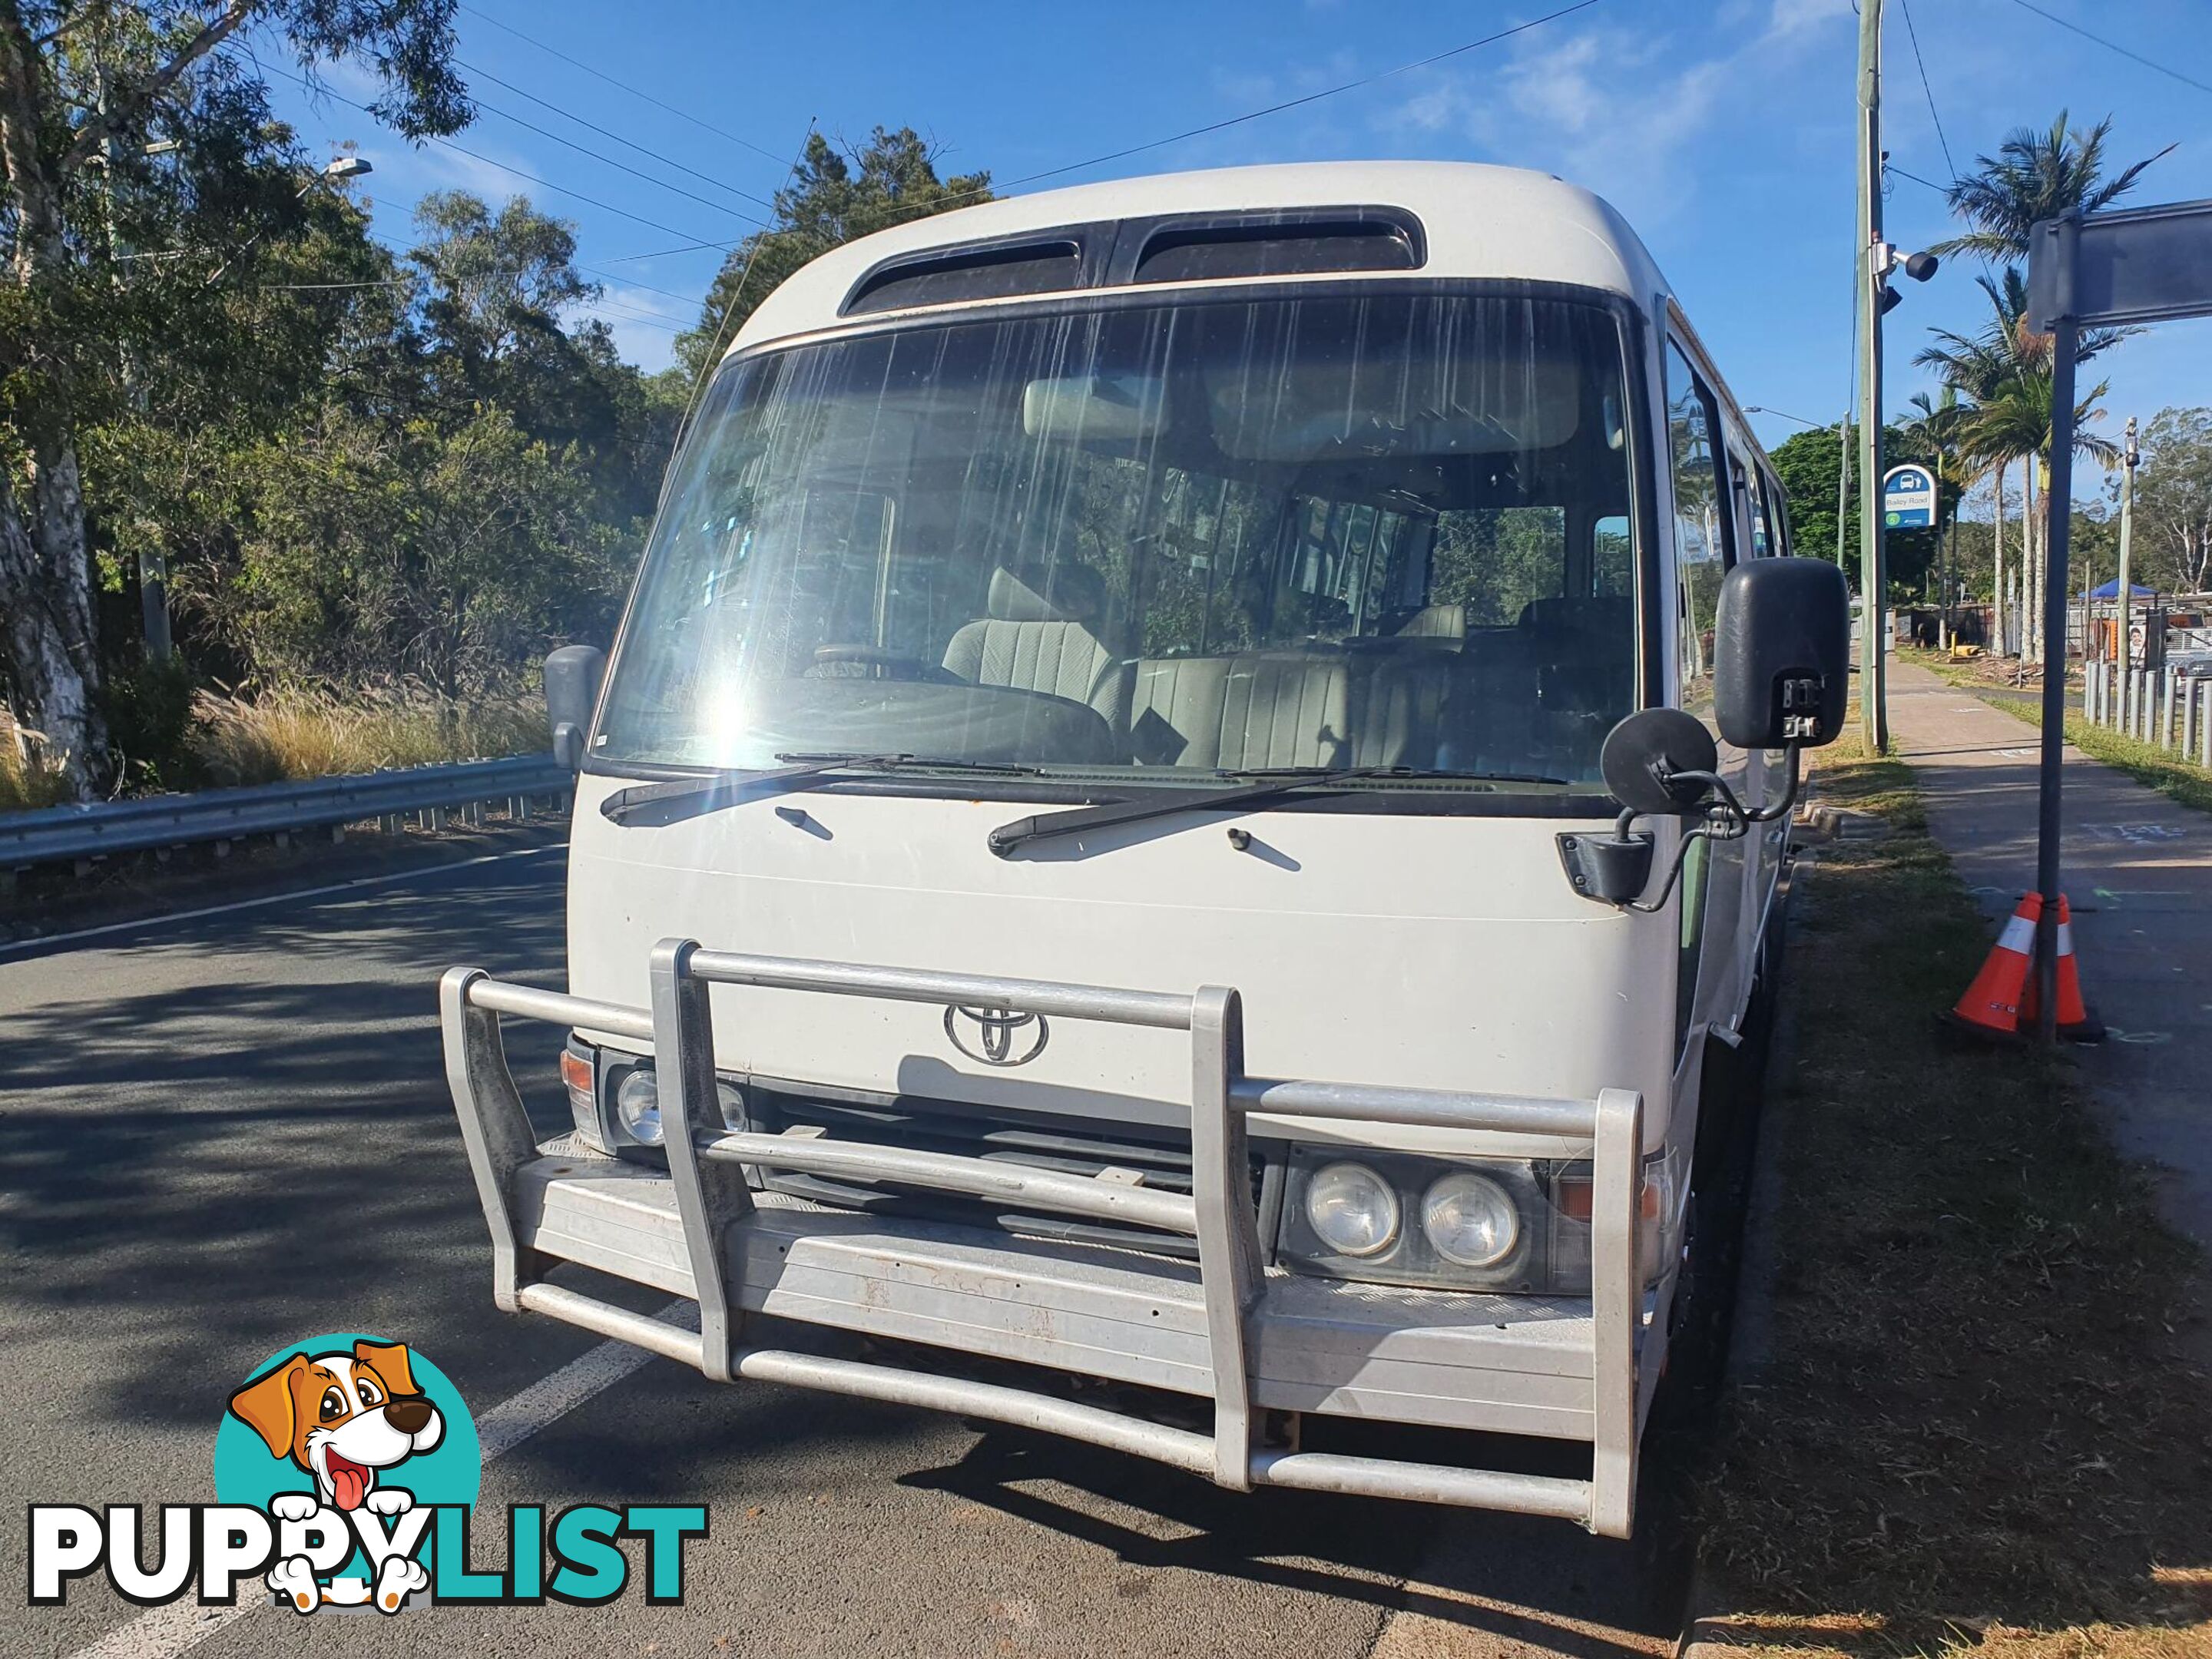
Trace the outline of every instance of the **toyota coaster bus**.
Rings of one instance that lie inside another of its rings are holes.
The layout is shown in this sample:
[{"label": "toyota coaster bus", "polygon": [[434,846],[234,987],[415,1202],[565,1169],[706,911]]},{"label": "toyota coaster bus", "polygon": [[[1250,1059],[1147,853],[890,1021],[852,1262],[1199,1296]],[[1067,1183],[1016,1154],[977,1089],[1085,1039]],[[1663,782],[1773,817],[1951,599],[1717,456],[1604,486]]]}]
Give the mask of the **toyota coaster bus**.
[{"label": "toyota coaster bus", "polygon": [[[495,1297],[699,1368],[941,1409],[1123,1449],[1237,1489],[1291,1486],[1549,1515],[1625,1537],[1652,1392],[1722,1251],[1726,1073],[1761,976],[1799,752],[1842,721],[1848,604],[1835,566],[1793,558],[1776,477],[1645,249],[1607,204],[1552,177],[1480,165],[1334,164],[1187,173],[1031,194],[915,222],[822,255],[745,321],[690,423],[612,651],[565,647],[546,666],[556,750],[576,767],[565,996],[456,968],[441,991],[448,1073],[494,1249]],[[556,1022],[574,1131],[539,1144],[502,1054],[502,1016]],[[1443,1462],[1331,1449],[1330,1419],[1474,1431]],[[696,1329],[644,1317],[548,1275],[568,1262],[697,1302]],[[787,1320],[874,1338],[867,1363],[775,1346]],[[1534,1459],[1495,1436],[1587,1447]]]}]

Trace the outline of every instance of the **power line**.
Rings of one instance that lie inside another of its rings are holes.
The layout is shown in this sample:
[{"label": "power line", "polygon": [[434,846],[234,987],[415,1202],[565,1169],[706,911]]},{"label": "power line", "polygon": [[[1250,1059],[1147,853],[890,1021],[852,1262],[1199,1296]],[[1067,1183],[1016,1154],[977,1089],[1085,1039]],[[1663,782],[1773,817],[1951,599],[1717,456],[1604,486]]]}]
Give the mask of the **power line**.
[{"label": "power line", "polygon": [[[528,173],[459,144],[448,138],[431,134],[432,141],[448,149],[521,179],[670,234],[689,235],[692,234]],[[325,97],[375,118],[376,112],[293,73],[257,62],[254,66],[260,72],[276,75],[296,84],[313,95]],[[735,246],[732,242],[694,238],[697,246],[726,250]]]},{"label": "power line", "polygon": [[2043,19],[2147,68],[2200,91],[2212,93],[2212,84],[2191,77],[2166,64],[2127,48],[2026,0],[2014,0],[2014,3]]},{"label": "power line", "polygon": [[1949,188],[1929,180],[1900,167],[1885,159],[1882,168],[1886,173],[1893,173],[1948,197],[1950,193]]},{"label": "power line", "polygon": [[1919,46],[1908,0],[1901,0],[1901,6],[1911,48],[1939,143],[1945,155],[1947,169],[1955,179],[1958,172],[1945,136]]},{"label": "power line", "polygon": [[1322,100],[1434,64],[1534,29],[1599,3],[1599,0],[1577,0],[1573,3],[1539,17],[1417,60],[1346,82],[1163,137],[1079,161],[1036,173],[1009,181],[1009,188],[1125,158]]},{"label": "power line", "polygon": [[[661,295],[686,305],[696,306],[703,303],[704,295],[682,294],[636,281],[621,274],[610,272],[595,266],[572,260],[574,268],[622,284],[624,288]],[[419,242],[408,242],[372,228],[366,233],[398,253],[410,256],[416,254],[423,245]],[[420,204],[410,204],[410,210]]]},{"label": "power line", "polygon": [[753,215],[736,210],[661,179],[582,145],[507,111],[472,97],[470,101],[479,112],[492,114],[593,160],[651,185],[750,224],[765,228],[764,222]]},{"label": "power line", "polygon": [[727,245],[706,242],[693,242],[681,246],[633,255],[609,257],[606,262],[611,264],[644,261],[711,248],[726,248]]},{"label": "power line", "polygon": [[[477,79],[488,81],[585,128],[727,193],[772,210],[775,204],[768,199],[727,185],[725,181],[662,154],[576,114],[560,105],[543,98],[495,75],[455,58],[454,65]],[[478,102],[479,106],[511,120],[516,118]]]},{"label": "power line", "polygon": [[744,138],[706,122],[684,110],[613,77],[604,71],[506,23],[471,5],[462,4],[459,9],[593,76],[706,131],[781,164],[782,157]]}]

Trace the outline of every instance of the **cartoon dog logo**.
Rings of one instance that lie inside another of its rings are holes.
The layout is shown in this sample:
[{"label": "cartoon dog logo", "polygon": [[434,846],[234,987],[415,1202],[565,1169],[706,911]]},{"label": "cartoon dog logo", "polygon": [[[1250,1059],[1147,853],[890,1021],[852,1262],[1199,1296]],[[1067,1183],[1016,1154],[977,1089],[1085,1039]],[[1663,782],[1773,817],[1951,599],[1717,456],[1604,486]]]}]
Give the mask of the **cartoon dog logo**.
[{"label": "cartoon dog logo", "polygon": [[[392,1517],[413,1508],[414,1495],[404,1487],[380,1484],[380,1474],[439,1445],[446,1428],[441,1413],[414,1382],[406,1346],[357,1340],[350,1352],[297,1353],[232,1395],[228,1408],[259,1436],[273,1458],[289,1461],[313,1476],[316,1494],[278,1493],[270,1502],[279,1520],[307,1521],[320,1506]],[[355,1605],[371,1599],[371,1587],[349,1577],[319,1585],[307,1556],[282,1559],[267,1574],[268,1587],[306,1613],[324,1602]],[[427,1587],[428,1571],[412,1559],[395,1554],[379,1568],[373,1601],[382,1612],[397,1612],[410,1593]]]}]

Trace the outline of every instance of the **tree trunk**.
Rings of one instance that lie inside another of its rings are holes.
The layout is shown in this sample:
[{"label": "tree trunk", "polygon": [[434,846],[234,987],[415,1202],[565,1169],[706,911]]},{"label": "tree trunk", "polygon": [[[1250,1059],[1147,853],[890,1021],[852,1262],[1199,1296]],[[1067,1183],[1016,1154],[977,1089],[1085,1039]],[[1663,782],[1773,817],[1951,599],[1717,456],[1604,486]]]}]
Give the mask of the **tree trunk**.
[{"label": "tree trunk", "polygon": [[[0,614],[4,614],[9,676],[19,720],[41,733],[46,759],[60,769],[76,799],[103,793],[112,768],[100,702],[100,664],[69,373],[63,361],[33,348],[19,358],[21,390],[16,421],[25,459],[0,477]],[[69,280],[60,173],[40,148],[36,52],[12,3],[0,8],[0,155],[16,221],[11,277],[33,301],[60,291]]]},{"label": "tree trunk", "polygon": [[2008,610],[2005,584],[2004,537],[2005,509],[2004,496],[2006,468],[2001,465],[1994,472],[1995,489],[1991,632],[1990,649],[1997,655],[2008,654]]},{"label": "tree trunk", "polygon": [[2023,458],[2023,507],[2022,522],[2023,550],[2020,588],[2021,617],[2023,645],[2022,656],[2024,661],[2035,662],[2041,660],[2041,636],[2033,596],[2038,586],[2039,550],[2037,538],[2036,483],[2032,458]]}]

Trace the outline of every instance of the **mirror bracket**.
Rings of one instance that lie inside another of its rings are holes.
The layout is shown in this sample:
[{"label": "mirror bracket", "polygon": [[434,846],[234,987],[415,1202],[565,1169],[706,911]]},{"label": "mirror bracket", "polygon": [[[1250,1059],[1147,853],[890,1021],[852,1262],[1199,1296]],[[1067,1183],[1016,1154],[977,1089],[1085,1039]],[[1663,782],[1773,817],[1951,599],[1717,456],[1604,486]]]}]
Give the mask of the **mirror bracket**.
[{"label": "mirror bracket", "polygon": [[1556,836],[1559,855],[1571,884],[1578,895],[1614,907],[1626,907],[1647,884],[1655,854],[1656,836],[1650,831],[1630,832],[1626,825],[1633,814],[1625,814],[1607,837],[1571,832]]}]

